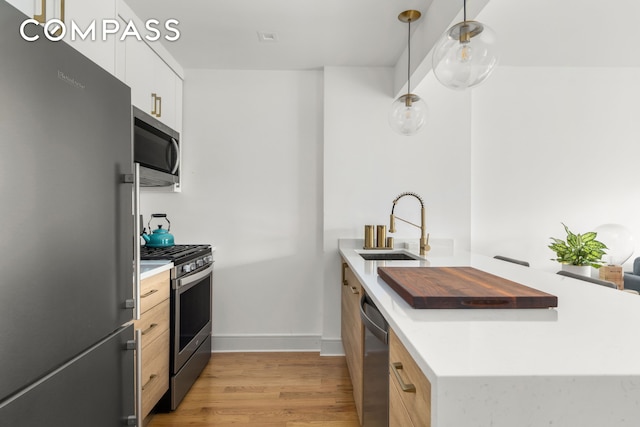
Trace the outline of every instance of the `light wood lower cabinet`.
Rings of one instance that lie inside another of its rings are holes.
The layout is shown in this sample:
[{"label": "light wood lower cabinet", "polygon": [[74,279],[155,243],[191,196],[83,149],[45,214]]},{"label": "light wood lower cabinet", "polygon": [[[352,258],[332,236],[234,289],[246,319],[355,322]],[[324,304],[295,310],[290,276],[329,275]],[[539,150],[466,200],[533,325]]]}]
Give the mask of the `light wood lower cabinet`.
[{"label": "light wood lower cabinet", "polygon": [[169,388],[169,338],[170,306],[169,302],[170,284],[170,274],[168,270],[141,281],[141,318],[133,323],[135,328],[141,330],[142,341],[141,346],[142,368],[141,376],[142,392],[142,418],[146,417]]},{"label": "light wood lower cabinet", "polygon": [[354,400],[360,423],[362,426],[363,384],[363,365],[364,343],[364,330],[359,311],[359,303],[363,290],[361,284],[345,262],[343,263],[342,272],[341,313],[341,331],[342,341],[346,357],[346,360],[352,383]]},{"label": "light wood lower cabinet", "polygon": [[389,427],[431,427],[431,386],[428,380],[417,365],[409,353],[400,341],[394,331],[390,329],[389,334]]}]

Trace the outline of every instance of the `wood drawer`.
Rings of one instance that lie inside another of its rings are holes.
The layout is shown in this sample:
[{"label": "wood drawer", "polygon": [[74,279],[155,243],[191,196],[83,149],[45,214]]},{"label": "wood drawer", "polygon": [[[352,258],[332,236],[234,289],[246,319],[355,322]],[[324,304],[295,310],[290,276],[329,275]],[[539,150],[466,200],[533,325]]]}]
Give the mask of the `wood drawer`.
[{"label": "wood drawer", "polygon": [[[389,348],[390,396],[394,391],[399,394],[399,398],[407,413],[414,427],[430,427],[431,423],[431,387],[429,382],[394,332],[391,328],[389,331]],[[412,391],[403,391],[402,384],[407,385],[412,385],[416,388]],[[389,419],[398,419],[399,415],[393,414]],[[393,409],[395,410],[399,409],[397,403]]]},{"label": "wood drawer", "polygon": [[345,263],[343,266],[343,284],[341,294],[341,335],[348,368],[352,384],[354,400],[356,408],[361,423],[362,425],[363,385],[363,364],[364,342],[364,329],[360,318],[359,307],[360,298],[363,292],[361,284]]},{"label": "wood drawer", "polygon": [[141,281],[140,306],[141,304],[140,312],[144,313],[169,297],[170,291],[170,272],[168,270],[147,278]]},{"label": "wood drawer", "polygon": [[146,417],[158,401],[168,389],[169,385],[169,331],[167,330],[142,349],[142,404],[143,418]]},{"label": "wood drawer", "polygon": [[394,375],[390,373],[389,382],[389,427],[414,427],[413,423],[402,401],[401,392],[397,387],[395,382],[395,378],[391,377]]},{"label": "wood drawer", "polygon": [[165,299],[165,300],[145,312],[141,315],[141,319],[134,321],[134,328],[142,330],[142,347],[143,349],[151,342],[160,336],[161,334],[169,329],[170,309],[170,299]]}]

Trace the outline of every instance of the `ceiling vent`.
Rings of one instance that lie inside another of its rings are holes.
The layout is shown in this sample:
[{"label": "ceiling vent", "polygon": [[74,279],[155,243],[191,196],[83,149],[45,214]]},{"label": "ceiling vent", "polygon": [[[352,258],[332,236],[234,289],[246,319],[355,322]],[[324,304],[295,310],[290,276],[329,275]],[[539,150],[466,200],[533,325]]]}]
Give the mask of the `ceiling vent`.
[{"label": "ceiling vent", "polygon": [[278,34],[274,32],[268,32],[258,31],[258,38],[260,42],[278,42]]}]

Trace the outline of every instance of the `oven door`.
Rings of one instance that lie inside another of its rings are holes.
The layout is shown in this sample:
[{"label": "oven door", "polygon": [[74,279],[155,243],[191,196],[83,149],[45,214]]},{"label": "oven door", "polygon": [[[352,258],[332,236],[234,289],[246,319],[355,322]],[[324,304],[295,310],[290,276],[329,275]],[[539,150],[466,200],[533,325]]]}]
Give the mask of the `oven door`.
[{"label": "oven door", "polygon": [[174,327],[172,340],[173,360],[172,373],[176,374],[196,351],[201,344],[211,335],[212,327],[211,313],[212,295],[212,278],[213,266],[211,265],[204,269],[175,280],[172,299],[173,309],[173,322]]}]

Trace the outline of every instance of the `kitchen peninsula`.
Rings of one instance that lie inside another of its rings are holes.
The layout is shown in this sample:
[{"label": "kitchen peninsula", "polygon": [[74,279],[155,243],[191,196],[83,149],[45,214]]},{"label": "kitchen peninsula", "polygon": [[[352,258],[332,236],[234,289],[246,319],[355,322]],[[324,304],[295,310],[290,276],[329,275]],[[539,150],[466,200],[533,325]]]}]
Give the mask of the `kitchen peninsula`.
[{"label": "kitchen peninsula", "polygon": [[[351,270],[430,383],[431,427],[494,427],[535,426],[590,427],[637,426],[640,421],[640,341],[637,330],[640,323],[640,296],[475,254],[453,252],[439,255],[436,247],[421,261],[366,261],[360,255],[363,241],[355,239],[340,240],[340,253],[347,269]],[[469,266],[557,296],[558,307],[549,309],[413,309],[377,275],[379,266],[431,267],[440,266]]]}]

